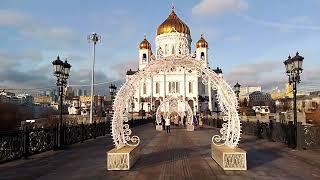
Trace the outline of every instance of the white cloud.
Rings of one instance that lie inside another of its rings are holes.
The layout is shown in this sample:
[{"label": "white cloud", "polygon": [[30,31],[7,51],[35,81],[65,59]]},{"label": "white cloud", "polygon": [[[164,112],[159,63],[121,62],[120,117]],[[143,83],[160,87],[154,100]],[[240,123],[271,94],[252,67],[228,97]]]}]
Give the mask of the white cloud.
[{"label": "white cloud", "polygon": [[21,30],[21,34],[24,36],[29,37],[38,37],[42,39],[44,38],[48,38],[57,39],[57,38],[61,39],[65,39],[67,40],[73,37],[73,33],[70,29],[62,27],[45,27],[33,26],[29,26],[31,27],[26,27]]},{"label": "white cloud", "polygon": [[30,20],[30,17],[26,15],[15,11],[7,10],[0,10],[0,26],[23,26],[27,24]]},{"label": "white cloud", "polygon": [[320,26],[318,25],[314,25],[310,24],[313,22],[307,17],[303,16],[299,17],[295,17],[290,20],[287,20],[288,23],[277,22],[260,19],[250,16],[243,14],[238,14],[238,16],[245,20],[245,21],[259,25],[267,26],[270,27],[277,28],[283,31],[294,30],[311,30],[318,31],[320,30]]},{"label": "white cloud", "polygon": [[36,38],[38,37],[42,39],[42,40],[47,39],[56,39],[73,40],[74,34],[72,30],[68,28],[64,27],[51,27],[47,25],[37,21],[27,14],[11,10],[1,10],[0,8],[0,28],[1,26],[8,27],[16,27],[19,33],[24,37]]},{"label": "white cloud", "polygon": [[[225,79],[232,84],[235,84],[238,80],[241,85],[246,86],[262,86],[264,91],[269,91],[277,87],[284,88],[285,83],[287,82],[288,78],[284,71],[284,66],[281,62],[268,60],[254,63],[241,64],[232,69],[224,74]],[[309,69],[302,73],[301,77],[302,77],[301,83],[298,90],[308,91],[319,90],[320,86],[320,68],[312,68],[314,69]]]},{"label": "white cloud", "polygon": [[126,73],[130,68],[133,71],[137,71],[138,67],[138,60],[133,58],[130,60],[124,61],[120,63],[118,63],[112,66],[111,69],[118,73],[117,76],[119,78],[125,78]]},{"label": "white cloud", "polygon": [[192,12],[193,14],[198,15],[213,15],[222,14],[226,12],[235,11],[239,11],[248,9],[248,2],[245,0],[202,0],[200,3],[193,7]]}]

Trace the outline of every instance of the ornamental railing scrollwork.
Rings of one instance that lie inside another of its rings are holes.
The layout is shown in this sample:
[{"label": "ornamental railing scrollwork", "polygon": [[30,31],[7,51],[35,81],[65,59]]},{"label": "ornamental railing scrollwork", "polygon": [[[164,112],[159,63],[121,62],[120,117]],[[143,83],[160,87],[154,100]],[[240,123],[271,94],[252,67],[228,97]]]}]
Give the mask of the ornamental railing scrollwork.
[{"label": "ornamental railing scrollwork", "polygon": [[[7,132],[0,132],[0,163],[6,162],[24,157],[26,158],[29,156],[54,149],[57,145],[58,140],[57,140],[59,132],[58,131],[58,125],[53,127],[43,128],[33,128],[27,127],[23,130],[19,130]],[[106,134],[110,133],[110,126],[109,122],[102,122],[100,123],[86,124],[70,125],[62,126],[63,136],[63,145],[68,145],[76,143],[81,142],[88,139],[106,135]]]}]

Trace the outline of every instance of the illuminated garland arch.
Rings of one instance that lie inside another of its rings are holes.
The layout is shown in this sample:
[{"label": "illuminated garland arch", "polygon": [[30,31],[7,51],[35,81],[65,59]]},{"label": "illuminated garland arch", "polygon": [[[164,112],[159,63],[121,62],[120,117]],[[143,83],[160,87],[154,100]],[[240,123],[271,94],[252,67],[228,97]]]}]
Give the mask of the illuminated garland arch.
[{"label": "illuminated garland arch", "polygon": [[223,119],[224,122],[220,131],[221,135],[214,135],[212,138],[212,142],[217,145],[225,145],[233,148],[237,147],[240,138],[241,130],[241,125],[237,110],[238,106],[238,100],[231,86],[228,84],[212,70],[204,66],[201,62],[196,60],[190,56],[185,56],[181,57],[177,56],[171,56],[173,57],[168,57],[151,61],[151,63],[142,70],[128,77],[126,81],[119,90],[115,98],[113,106],[114,112],[111,125],[111,131],[114,143],[116,148],[119,149],[124,146],[137,146],[140,142],[139,136],[131,136],[132,132],[127,123],[128,121],[128,110],[127,105],[133,96],[135,91],[139,86],[141,80],[150,78],[156,75],[160,72],[169,72],[184,69],[188,71],[196,71],[198,76],[202,78],[202,83],[206,85],[210,83],[212,87],[217,90],[217,99],[222,112],[225,115]]},{"label": "illuminated garland arch", "polygon": [[[186,116],[188,126],[193,124],[193,112],[189,104],[180,97],[174,96],[169,96],[162,101],[160,105],[157,109],[156,114],[156,119],[157,125],[160,125],[161,121],[161,112],[166,112],[165,113],[169,112],[169,114],[174,111],[178,113],[181,118],[185,116]],[[184,111],[179,111],[179,107],[182,108],[181,105],[183,106]],[[166,107],[167,104],[172,105],[174,106],[169,108],[167,107]],[[164,118],[166,118],[165,116]],[[164,111],[163,110],[164,108]]]}]

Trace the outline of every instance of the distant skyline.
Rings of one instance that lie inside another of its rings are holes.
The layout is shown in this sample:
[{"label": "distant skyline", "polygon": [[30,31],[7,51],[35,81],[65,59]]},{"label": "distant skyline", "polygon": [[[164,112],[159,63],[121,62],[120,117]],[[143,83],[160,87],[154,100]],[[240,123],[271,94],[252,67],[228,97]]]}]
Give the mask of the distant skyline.
[{"label": "distant skyline", "polygon": [[[87,42],[86,37],[92,32],[98,32],[102,37],[102,43],[97,45],[96,82],[104,82],[117,79],[121,79],[129,68],[137,69],[138,59],[138,46],[145,34],[152,45],[153,52],[155,48],[154,42],[157,27],[166,19],[170,12],[171,0],[157,1],[138,0],[134,1],[97,0],[85,1],[67,0],[46,1],[32,0],[27,1],[19,0],[0,0],[0,37],[2,41],[0,45],[0,88],[6,87],[13,88],[31,88],[55,86],[55,79],[53,75],[51,62],[59,55],[63,58],[67,58],[72,66],[70,84],[89,84],[92,59],[92,45]],[[287,79],[283,63],[289,54],[293,57],[297,50],[305,57],[302,82],[298,90],[320,90],[320,62],[318,58],[320,35],[320,0],[311,0],[302,2],[297,0],[267,1],[239,0],[198,0],[192,1],[174,0],[175,12],[190,28],[193,41],[193,48],[202,33],[209,44],[209,63],[212,68],[221,67],[225,78],[232,86],[237,81],[244,86],[262,86],[265,91],[278,87],[282,89]],[[107,88],[108,84],[102,87]]]}]

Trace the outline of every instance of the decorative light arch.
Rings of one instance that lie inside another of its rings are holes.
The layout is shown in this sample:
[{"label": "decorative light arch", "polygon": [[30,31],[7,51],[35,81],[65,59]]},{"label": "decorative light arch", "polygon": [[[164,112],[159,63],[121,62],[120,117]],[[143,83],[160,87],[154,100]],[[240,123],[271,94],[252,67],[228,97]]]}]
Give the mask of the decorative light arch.
[{"label": "decorative light arch", "polygon": [[130,99],[134,94],[136,88],[138,88],[141,80],[150,78],[160,72],[169,72],[179,70],[193,71],[197,72],[197,76],[202,78],[202,83],[206,85],[209,84],[217,90],[217,99],[221,110],[225,115],[223,119],[224,122],[220,131],[221,135],[214,135],[212,138],[212,142],[217,145],[225,145],[233,148],[237,147],[240,137],[241,125],[237,110],[238,106],[238,100],[231,86],[213,71],[207,67],[203,66],[202,62],[196,60],[190,56],[173,56],[151,61],[151,63],[142,70],[133,75],[129,76],[124,84],[119,90],[115,98],[113,106],[114,112],[111,130],[114,143],[117,149],[127,145],[130,146],[137,146],[140,142],[139,136],[131,136],[132,132],[128,124],[123,124],[128,121],[128,110],[127,105]]},{"label": "decorative light arch", "polygon": [[[158,108],[156,113],[156,117],[157,125],[160,125],[161,121],[161,112],[165,112],[169,112],[169,113],[174,111],[178,113],[180,117],[182,117],[186,116],[188,125],[192,125],[193,119],[192,120],[193,114],[193,112],[191,108],[187,102],[180,97],[174,96],[169,96],[163,100]],[[168,103],[169,104],[173,105],[173,107],[166,107]],[[184,109],[183,111],[179,111],[179,107]],[[164,118],[166,118],[165,116]],[[163,110],[164,108],[164,111]]]}]

